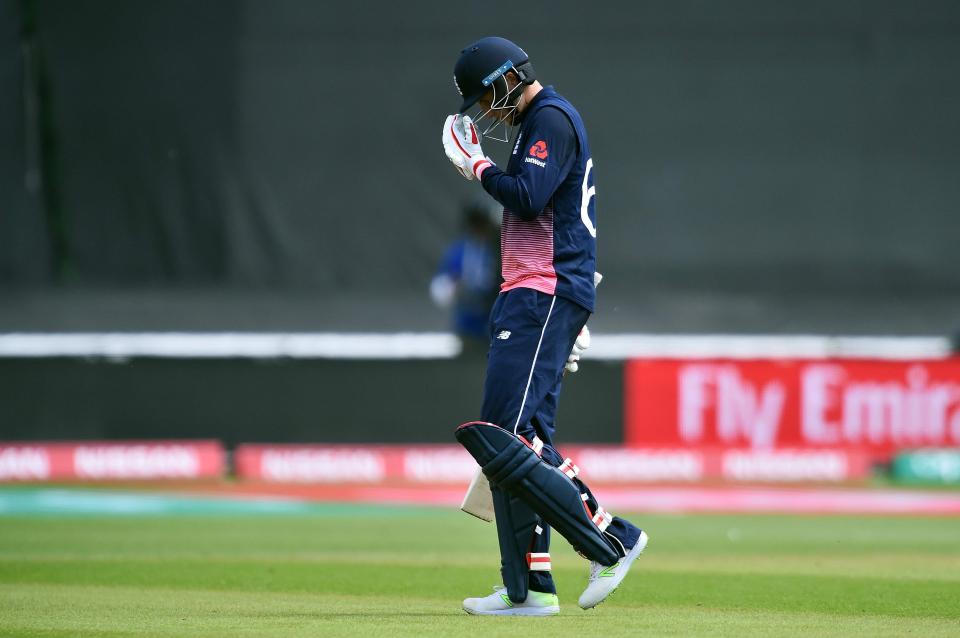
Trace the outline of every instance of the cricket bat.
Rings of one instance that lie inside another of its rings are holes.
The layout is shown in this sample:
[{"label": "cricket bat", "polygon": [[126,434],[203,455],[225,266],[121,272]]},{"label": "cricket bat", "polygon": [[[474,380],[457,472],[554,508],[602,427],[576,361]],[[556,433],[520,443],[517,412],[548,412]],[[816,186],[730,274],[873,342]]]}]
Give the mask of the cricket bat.
[{"label": "cricket bat", "polygon": [[[495,517],[489,483],[482,470],[478,467],[461,504],[461,510],[482,520],[489,522],[494,521]],[[598,286],[603,278],[602,273],[594,272],[594,286]]]},{"label": "cricket bat", "polygon": [[495,517],[489,483],[482,470],[478,467],[474,476],[461,504],[461,510],[478,518],[487,522],[492,522]]}]

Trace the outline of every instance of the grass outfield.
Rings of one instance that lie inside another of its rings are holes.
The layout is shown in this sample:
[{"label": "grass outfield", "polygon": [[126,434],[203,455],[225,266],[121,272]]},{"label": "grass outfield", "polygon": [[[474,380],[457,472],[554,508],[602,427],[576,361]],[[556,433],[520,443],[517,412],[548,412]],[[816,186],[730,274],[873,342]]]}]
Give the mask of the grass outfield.
[{"label": "grass outfield", "polygon": [[321,506],[314,515],[73,518],[0,518],[0,636],[362,636],[395,638],[401,636],[516,636],[539,630],[557,636],[847,636],[960,636],[960,521],[954,519],[749,516],[637,516],[651,536],[650,546],[619,590],[598,609],[583,612],[575,604],[586,578],[586,565],[558,538],[553,561],[560,590],[561,616],[553,618],[468,617],[459,609],[462,597],[486,594],[499,579],[494,527],[448,510]]}]

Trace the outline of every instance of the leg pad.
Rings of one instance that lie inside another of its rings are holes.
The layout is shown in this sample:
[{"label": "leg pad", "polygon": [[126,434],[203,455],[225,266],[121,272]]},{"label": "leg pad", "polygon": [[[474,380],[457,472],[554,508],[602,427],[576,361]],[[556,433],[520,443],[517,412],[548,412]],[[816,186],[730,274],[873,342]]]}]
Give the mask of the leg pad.
[{"label": "leg pad", "polygon": [[471,453],[493,485],[519,498],[570,542],[574,549],[589,559],[605,565],[613,565],[620,557],[619,552],[594,521],[593,516],[583,502],[580,491],[571,479],[557,468],[546,463],[526,444],[510,432],[493,424],[481,422],[471,422],[460,426],[455,433],[457,440]]}]

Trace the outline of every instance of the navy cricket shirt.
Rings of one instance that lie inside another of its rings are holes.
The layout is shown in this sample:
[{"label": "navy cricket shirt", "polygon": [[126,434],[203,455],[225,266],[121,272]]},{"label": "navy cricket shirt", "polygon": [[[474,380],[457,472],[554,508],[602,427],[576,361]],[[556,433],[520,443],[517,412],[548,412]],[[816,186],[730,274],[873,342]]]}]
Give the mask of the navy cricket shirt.
[{"label": "navy cricket shirt", "polygon": [[585,128],[577,110],[551,87],[544,87],[524,110],[515,144],[505,172],[495,165],[483,170],[481,182],[485,190],[504,206],[501,241],[503,282],[500,291],[523,287],[566,298],[593,312],[595,303],[594,274],[596,267],[596,219],[592,164]]}]

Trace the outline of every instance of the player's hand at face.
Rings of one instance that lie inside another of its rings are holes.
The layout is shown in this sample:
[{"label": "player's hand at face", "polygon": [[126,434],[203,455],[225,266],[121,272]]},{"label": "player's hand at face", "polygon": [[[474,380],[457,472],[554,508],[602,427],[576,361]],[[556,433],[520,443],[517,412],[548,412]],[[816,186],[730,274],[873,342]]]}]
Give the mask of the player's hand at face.
[{"label": "player's hand at face", "polygon": [[449,160],[463,177],[468,180],[473,180],[474,176],[468,165],[469,160],[469,156],[465,151],[457,138],[462,135],[462,127],[459,131],[456,124],[458,117],[457,115],[448,115],[443,126],[442,139],[445,154]]},{"label": "player's hand at face", "polygon": [[480,136],[473,122],[468,116],[450,115],[445,121],[442,139],[445,153],[450,161],[465,178],[469,180],[475,177],[479,179],[485,169],[493,164],[483,153],[480,143]]},{"label": "player's hand at face", "polygon": [[484,156],[480,143],[481,137],[474,123],[470,117],[465,115],[457,116],[454,127],[464,148],[471,158],[478,156]]}]

